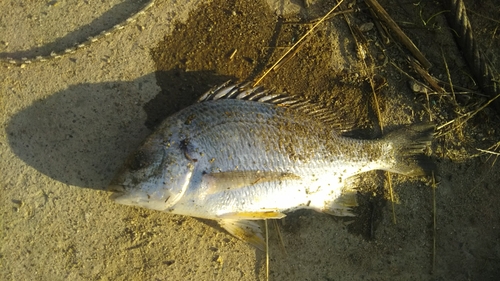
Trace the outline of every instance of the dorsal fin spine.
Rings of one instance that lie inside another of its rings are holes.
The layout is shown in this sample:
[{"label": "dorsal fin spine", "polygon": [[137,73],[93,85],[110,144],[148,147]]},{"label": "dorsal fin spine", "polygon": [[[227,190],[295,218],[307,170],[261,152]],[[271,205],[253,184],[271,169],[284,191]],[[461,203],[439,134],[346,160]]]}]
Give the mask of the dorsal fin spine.
[{"label": "dorsal fin spine", "polygon": [[222,89],[213,95],[213,100],[217,100],[226,96],[230,93],[235,89],[237,90],[238,89],[238,85],[233,85],[226,87]]},{"label": "dorsal fin spine", "polygon": [[259,102],[271,102],[272,100],[273,104],[275,102],[275,98],[276,98],[281,96],[281,94],[272,94],[270,95],[266,95],[262,97],[257,100]]},{"label": "dorsal fin spine", "polygon": [[239,92],[239,88],[237,87],[236,87],[234,89],[227,94],[226,98],[230,99],[234,99],[236,94]]},{"label": "dorsal fin spine", "polygon": [[256,101],[256,100],[258,101],[261,97],[265,97],[269,92],[268,90],[261,90],[263,91],[256,92],[249,96],[248,96],[247,100]]}]

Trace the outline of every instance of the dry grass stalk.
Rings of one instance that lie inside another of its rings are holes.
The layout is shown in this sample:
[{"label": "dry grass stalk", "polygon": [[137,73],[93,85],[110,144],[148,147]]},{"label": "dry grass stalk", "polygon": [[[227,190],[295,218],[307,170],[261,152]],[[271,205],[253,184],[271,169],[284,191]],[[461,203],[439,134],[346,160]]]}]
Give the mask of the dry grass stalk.
[{"label": "dry grass stalk", "polygon": [[436,242],[437,226],[436,205],[436,191],[437,185],[435,179],[434,172],[432,172],[432,183],[431,187],[432,187],[433,208],[433,238],[432,259],[432,273],[436,272],[435,271],[436,255]]},{"label": "dry grass stalk", "polygon": [[387,180],[390,196],[391,205],[392,209],[392,213],[393,223],[396,224],[397,222],[396,216],[395,213],[395,202],[392,185],[392,180],[390,172],[386,171],[385,173]]},{"label": "dry grass stalk", "polygon": [[287,253],[285,246],[284,241],[284,240],[278,225],[277,220],[273,220],[273,224],[278,235],[279,240],[280,242],[281,248],[286,255]]},{"label": "dry grass stalk", "polygon": [[[360,53],[360,58],[365,73],[368,79],[373,97],[374,105],[377,116],[380,132],[383,133],[384,126],[383,117],[380,108],[377,96],[377,91],[381,88],[375,89],[375,84],[373,79],[374,75],[375,77],[373,63],[370,68],[367,66],[365,58],[367,55],[372,63],[374,61],[372,56],[368,51],[367,42],[362,33],[356,26],[351,25],[348,17],[344,14],[344,18],[352,34],[356,44],[358,52]],[[392,213],[393,223],[396,224],[397,222],[395,212],[393,187],[392,186],[392,181],[390,172],[386,171],[384,174],[387,180],[387,186],[386,190],[389,189],[390,198],[392,209]]]},{"label": "dry grass stalk", "polygon": [[269,281],[269,249],[268,229],[268,223],[266,218],[264,221],[265,226],[266,246],[265,244],[266,258],[266,280]]},{"label": "dry grass stalk", "polygon": [[467,12],[475,15],[485,19],[489,20],[498,24],[500,24],[500,21],[487,16],[481,14],[474,11],[470,9],[467,9]]},{"label": "dry grass stalk", "polygon": [[411,40],[400,28],[397,24],[390,16],[384,8],[379,4],[377,0],[365,0],[368,6],[372,9],[379,19],[385,22],[390,29],[395,33],[400,40],[417,59],[425,69],[431,68],[431,64],[420,51]]},{"label": "dry grass stalk", "polygon": [[[305,34],[291,47],[284,53],[281,58],[267,70],[253,85],[253,87],[259,84],[264,77],[270,72],[277,69],[284,59],[294,50],[296,50],[292,54],[292,58],[298,51],[297,47],[314,31],[316,27],[332,15],[333,11],[337,9],[343,1],[341,0],[338,4],[333,7],[324,17],[311,27],[311,29]],[[266,252],[266,280],[269,280],[269,262],[268,227],[267,220],[264,220],[265,225],[266,239],[266,244],[265,248]],[[282,238],[277,227],[276,228],[281,242],[284,250],[284,246]]]},{"label": "dry grass stalk", "polygon": [[328,17],[323,17],[311,20],[308,24],[315,24],[320,21],[324,20],[328,20],[338,15],[352,13],[356,11],[355,9],[348,9],[328,15]]},{"label": "dry grass stalk", "polygon": [[428,72],[428,71],[424,69],[421,65],[414,60],[410,58],[409,57],[409,62],[411,65],[424,80],[437,92],[444,93],[445,91]]},{"label": "dry grass stalk", "polygon": [[[469,120],[479,112],[481,111],[489,105],[499,97],[500,97],[500,93],[493,98],[489,100],[481,106],[475,110],[464,114],[437,127],[437,131],[440,131],[451,124],[456,123],[459,121],[461,122],[457,124],[457,127],[461,127],[463,124]],[[447,133],[451,132],[451,129],[450,131],[440,134],[436,136],[439,137]]]},{"label": "dry grass stalk", "polygon": [[271,68],[272,71],[276,71],[284,64],[294,57],[301,49],[304,44],[312,37],[307,37],[302,41],[300,45],[297,46],[293,52],[289,53],[288,54],[288,55],[276,64],[275,65],[275,66]]},{"label": "dry grass stalk", "polygon": [[267,74],[273,70],[278,64],[280,64],[283,59],[293,50],[307,37],[315,30],[317,26],[321,24],[326,19],[338,8],[343,1],[344,0],[340,0],[338,4],[333,7],[322,19],[312,26],[310,30],[305,34],[291,47],[280,57],[275,64],[274,64],[266,71],[264,73],[253,85],[253,87],[257,86]]},{"label": "dry grass stalk", "polygon": [[[388,32],[386,27],[381,24],[380,21],[375,20],[374,23],[377,29],[378,33],[381,37],[381,42],[385,45],[389,45],[390,41],[389,32]],[[371,16],[375,19],[378,18],[373,10],[374,9],[369,9],[370,11]]]},{"label": "dry grass stalk", "polygon": [[477,150],[481,152],[481,153],[475,155],[476,157],[481,155],[488,154],[489,154],[488,158],[486,159],[488,160],[493,156],[496,158],[493,160],[492,167],[496,162],[496,161],[500,155],[500,152],[495,151],[498,150],[499,150],[500,146],[500,141],[499,141],[485,150],[477,148],[475,149]]},{"label": "dry grass stalk", "polygon": [[456,98],[452,81],[448,66],[446,59],[443,51],[441,47],[441,52],[442,56],[446,71],[448,80],[451,87],[451,89],[454,105],[457,106]]}]

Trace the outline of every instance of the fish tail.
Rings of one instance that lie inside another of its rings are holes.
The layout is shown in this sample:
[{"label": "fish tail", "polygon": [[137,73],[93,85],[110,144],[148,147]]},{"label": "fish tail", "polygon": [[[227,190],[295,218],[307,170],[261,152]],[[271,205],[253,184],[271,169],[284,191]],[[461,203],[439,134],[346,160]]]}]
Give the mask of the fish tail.
[{"label": "fish tail", "polygon": [[431,159],[424,155],[424,149],[430,145],[434,135],[435,125],[432,123],[420,123],[405,127],[390,133],[383,138],[383,142],[388,141],[393,144],[393,154],[391,155],[392,161],[388,161],[393,164],[393,165],[387,169],[388,171],[410,176],[430,175],[431,171],[435,170],[435,166]]}]

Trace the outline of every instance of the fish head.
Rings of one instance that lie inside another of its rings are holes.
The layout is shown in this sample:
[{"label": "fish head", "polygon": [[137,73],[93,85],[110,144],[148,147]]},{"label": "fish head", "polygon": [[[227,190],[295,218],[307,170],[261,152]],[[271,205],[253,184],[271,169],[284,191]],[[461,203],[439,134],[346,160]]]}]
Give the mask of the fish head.
[{"label": "fish head", "polygon": [[194,163],[187,158],[179,142],[173,141],[162,141],[161,138],[149,138],[138,150],[131,154],[125,163],[118,172],[110,184],[108,190],[114,192],[111,196],[111,199],[120,204],[136,206],[163,211],[170,209],[182,196],[189,185],[194,169]]}]

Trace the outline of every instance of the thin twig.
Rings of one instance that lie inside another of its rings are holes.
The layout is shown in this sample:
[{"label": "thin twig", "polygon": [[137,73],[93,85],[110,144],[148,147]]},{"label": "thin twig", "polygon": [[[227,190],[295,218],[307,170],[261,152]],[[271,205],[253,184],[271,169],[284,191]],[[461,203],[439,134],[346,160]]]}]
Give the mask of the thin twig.
[{"label": "thin twig", "polygon": [[500,153],[491,150],[497,149],[500,145],[500,142],[497,142],[497,143],[491,146],[485,151],[482,153],[488,153],[491,155],[488,157],[488,161],[489,160],[491,156],[495,155],[495,159],[493,161],[491,166],[493,167],[497,160],[500,155]]},{"label": "thin twig", "polygon": [[475,148],[479,151],[485,153],[487,153],[495,155],[500,156],[500,153],[498,152],[486,150],[481,149],[477,148]]},{"label": "thin twig", "polygon": [[432,273],[436,272],[435,271],[436,255],[436,238],[437,230],[436,201],[436,184],[435,180],[434,171],[432,173],[432,184],[433,204],[433,240],[432,259]]},{"label": "thin twig", "polygon": [[[351,13],[357,11],[353,9],[347,9],[342,11],[334,13],[325,18],[324,20],[327,20],[332,18],[338,15]],[[317,18],[312,20],[307,23],[309,24],[314,24],[318,22],[319,21],[323,20],[324,17],[320,18]]]},{"label": "thin twig", "polygon": [[396,224],[397,224],[396,216],[395,213],[395,209],[394,202],[395,202],[393,193],[392,182],[391,176],[390,172],[386,171],[386,176],[388,183],[390,195],[391,203],[392,207],[392,211],[393,223]]},{"label": "thin twig", "polygon": [[291,47],[284,53],[281,58],[267,70],[253,85],[253,87],[257,86],[265,76],[275,68],[284,58],[285,57],[294,49],[310,34],[314,31],[319,24],[320,24],[333,13],[333,11],[337,9],[343,1],[344,0],[341,0],[338,4],[333,7],[322,19],[312,26],[310,30],[304,35]]},{"label": "thin twig", "polygon": [[275,64],[275,66],[270,70],[276,71],[284,64],[294,57],[300,50],[301,48],[311,37],[308,37],[303,41],[301,45],[297,46],[293,52],[288,54],[286,58],[282,58],[284,59],[278,62],[280,63]]},{"label": "thin twig", "polygon": [[280,239],[280,244],[282,248],[282,249],[287,256],[287,253],[284,242],[283,238],[281,234],[281,232],[278,225],[277,220],[273,220],[273,223],[275,228],[278,235],[279,241]]},{"label": "thin twig", "polygon": [[418,60],[422,64],[425,69],[429,69],[431,66],[431,64],[420,51],[411,40],[400,28],[397,24],[390,16],[384,8],[375,0],[364,0],[370,8],[372,8],[379,18],[385,22],[388,26],[397,36],[401,41],[408,49]]},{"label": "thin twig", "polygon": [[464,119],[458,126],[460,126],[462,125],[490,104],[494,101],[499,97],[500,97],[500,93],[493,98],[487,101],[487,102],[477,109],[471,112],[469,112],[463,115],[444,124],[436,128],[439,130],[448,125],[452,123],[461,118],[465,118]]},{"label": "thin twig", "polygon": [[434,90],[438,92],[445,92],[445,90],[440,86],[438,84],[433,77],[429,74],[427,70],[422,67],[418,62],[411,58],[409,58],[409,61],[411,65],[423,79],[425,79]]},{"label": "thin twig", "polygon": [[[495,157],[491,166],[494,166],[497,160],[500,155],[500,153],[492,150],[498,149],[497,148],[500,146],[500,142],[497,142],[497,143],[491,146],[487,149],[485,150],[477,148],[476,149],[484,154],[490,154],[487,159],[488,161],[492,156],[496,156]],[[479,155],[475,155],[477,156],[481,155],[480,153]]]},{"label": "thin twig", "polygon": [[[373,68],[368,67],[365,60],[362,57],[361,60],[365,73],[368,77],[368,79],[373,96],[375,111],[376,109],[378,122],[379,124],[380,132],[383,133],[384,126],[383,117],[381,112],[377,96],[377,92],[375,88],[375,84],[373,80]],[[366,44],[366,40],[363,36],[359,29],[354,29],[346,15],[344,15],[345,20],[352,34],[356,44],[358,50],[362,50],[363,46],[358,40],[362,40]],[[388,187],[390,195],[392,207],[393,223],[396,224],[397,222],[395,213],[394,198],[391,176],[390,172],[386,171],[384,174],[387,179]],[[374,62],[371,54],[367,52],[367,55],[370,56],[370,61]]]},{"label": "thin twig", "polygon": [[454,105],[457,106],[457,103],[456,98],[452,81],[450,73],[446,59],[444,55],[443,49],[441,47],[441,52],[445,67],[449,83],[451,87],[452,96],[453,96]]},{"label": "thin twig", "polygon": [[268,241],[269,243],[268,236],[268,226],[267,219],[264,220],[265,224],[266,242],[266,248],[265,246],[266,252],[266,280],[269,281],[269,248]]},{"label": "thin twig", "polygon": [[466,9],[467,11],[468,12],[469,12],[483,18],[494,22],[500,24],[500,21],[487,16],[485,16],[470,9]]},{"label": "thin twig", "polygon": [[425,92],[426,100],[426,106],[425,106],[427,111],[429,115],[429,121],[432,122],[433,120],[433,114],[431,110],[430,105],[429,93],[427,92],[427,88],[424,88]]},{"label": "thin twig", "polygon": [[[489,96],[470,89],[455,85],[451,85],[448,83],[437,78],[432,76],[433,79],[438,82],[438,84],[448,87],[453,87],[455,90],[455,95],[460,94],[472,94],[484,97],[489,97]],[[406,72],[399,67],[393,62],[391,60],[390,64],[396,68],[400,73],[404,75],[411,80],[416,83],[423,87],[430,89],[431,88],[427,86]],[[437,94],[442,94],[444,93],[434,92],[426,92],[430,95]],[[449,92],[444,92],[445,94],[449,94]]]}]

